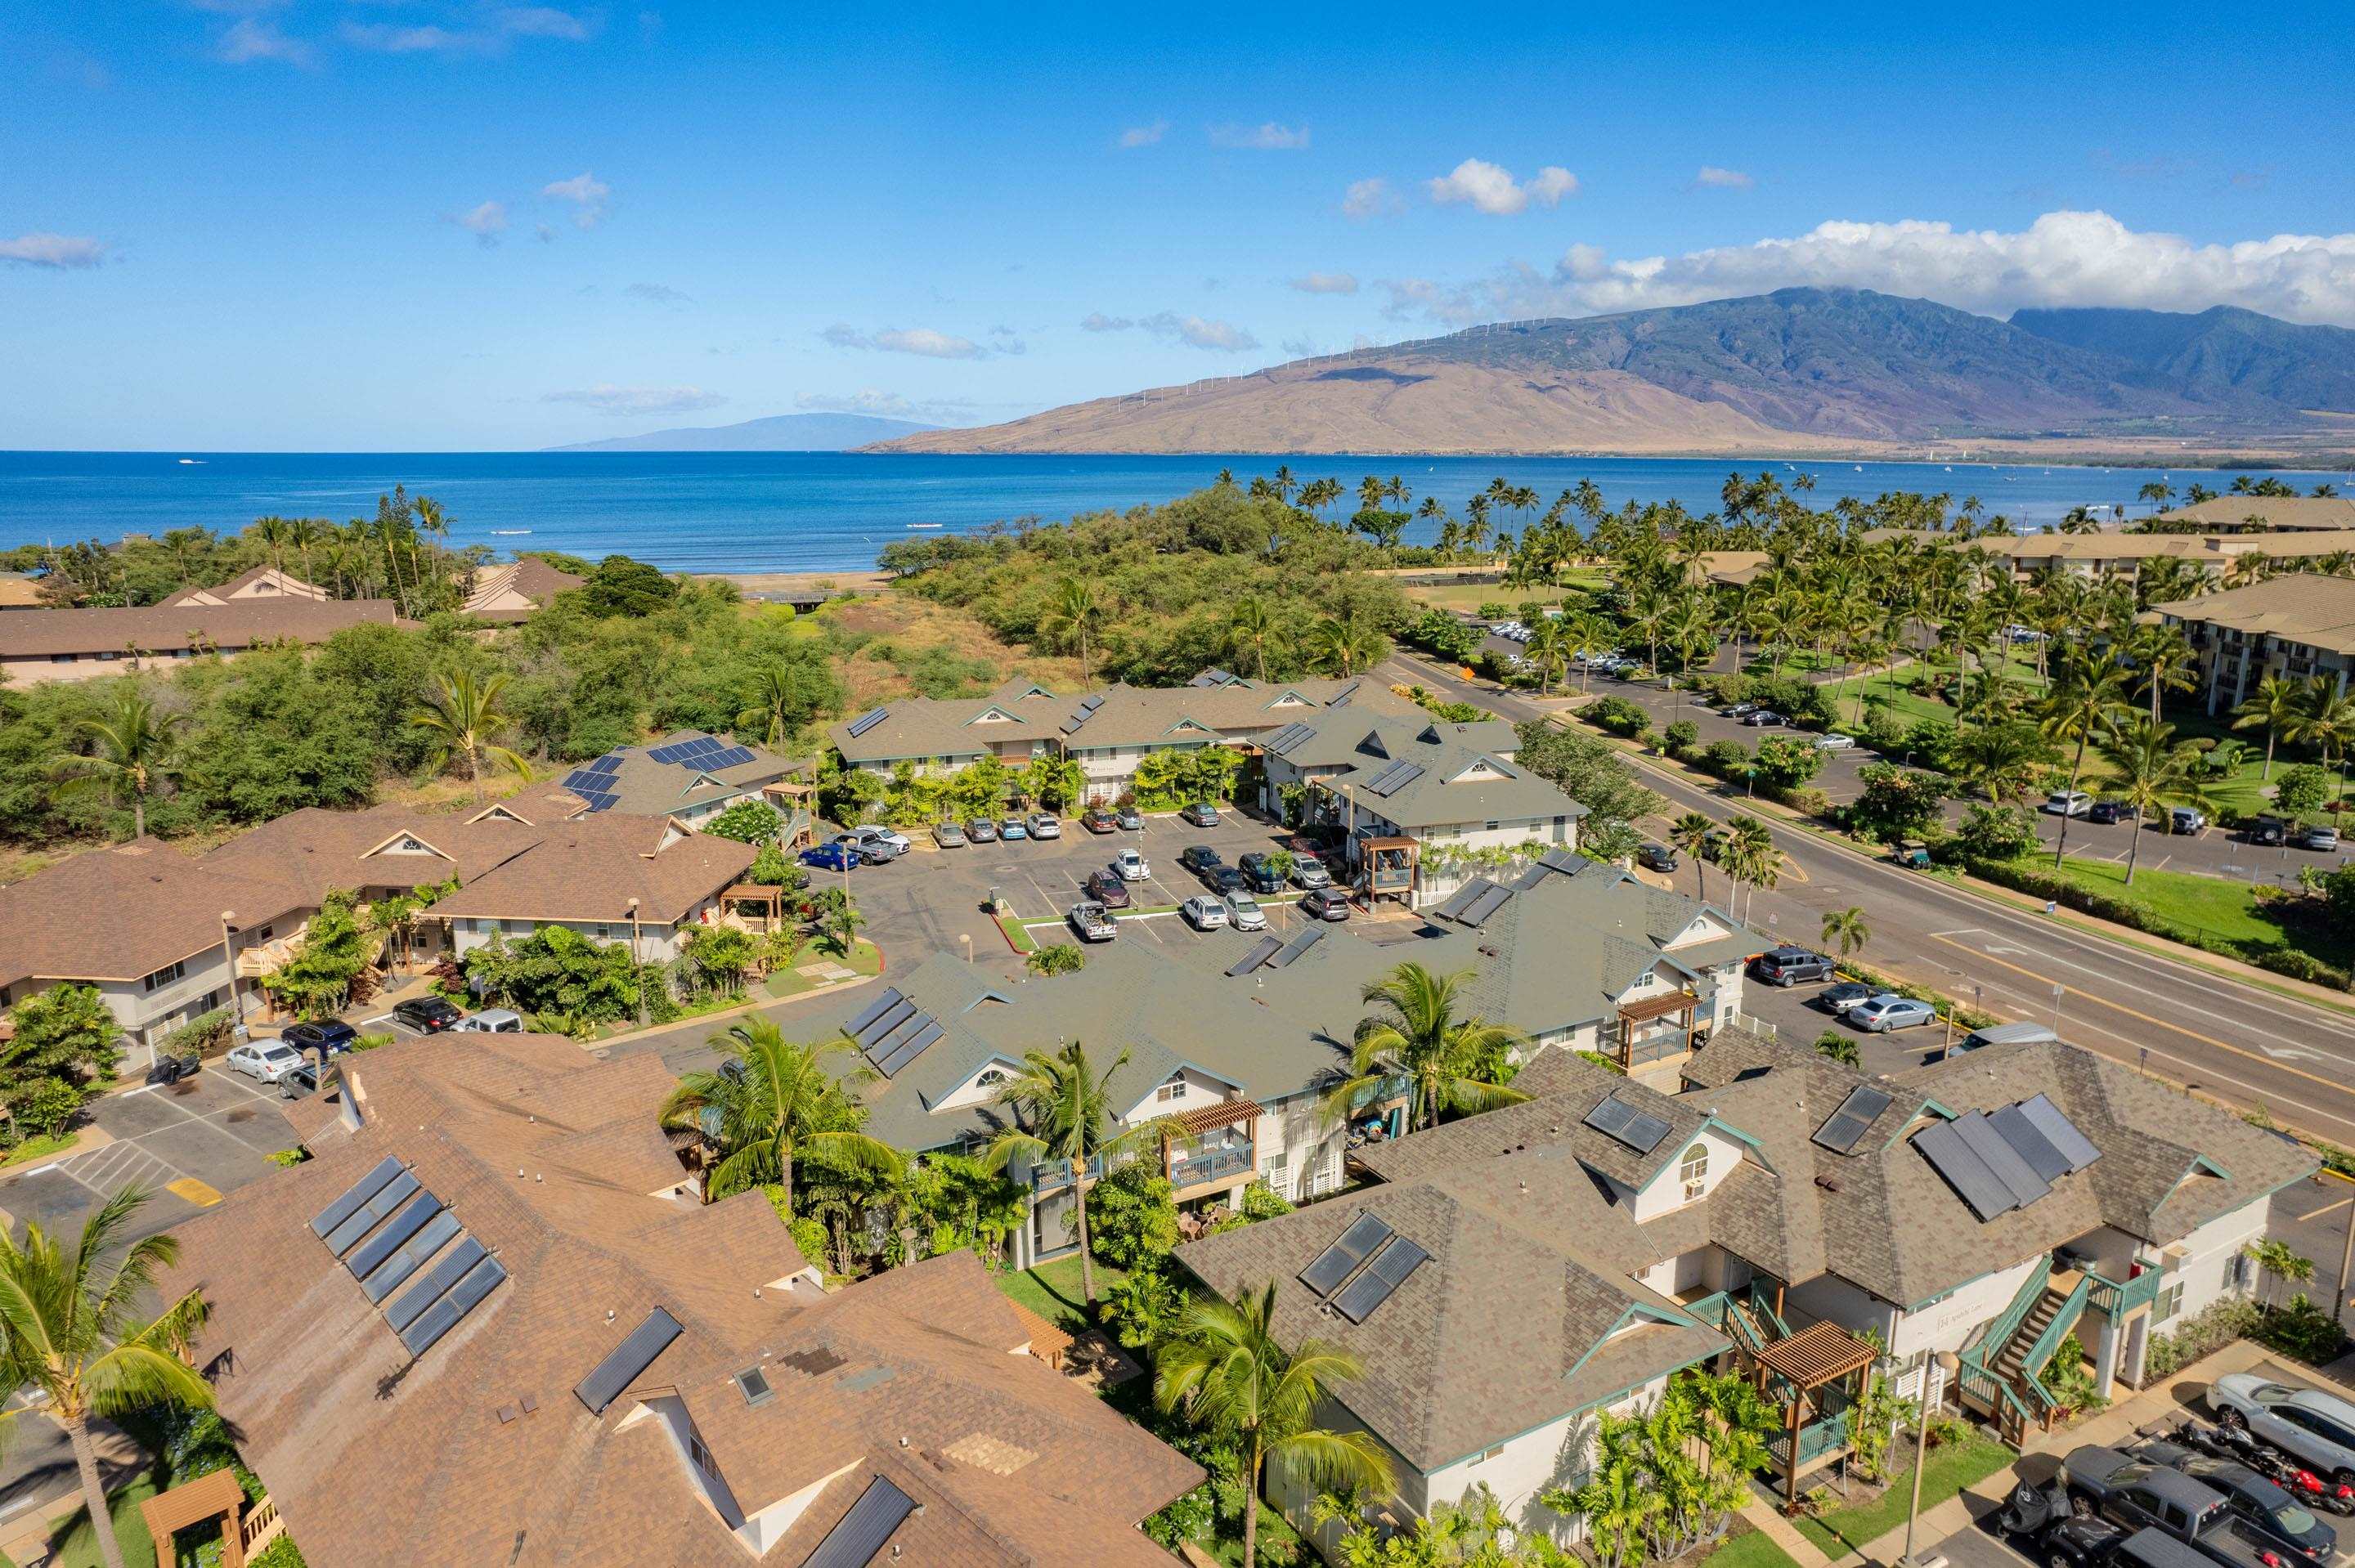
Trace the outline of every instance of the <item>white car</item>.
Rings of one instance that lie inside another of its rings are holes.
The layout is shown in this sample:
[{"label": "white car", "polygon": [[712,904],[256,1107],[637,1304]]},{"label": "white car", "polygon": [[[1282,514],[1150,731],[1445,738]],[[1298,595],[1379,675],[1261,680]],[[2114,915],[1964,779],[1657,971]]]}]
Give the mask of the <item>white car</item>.
[{"label": "white car", "polygon": [[2093,797],[2084,791],[2060,790],[2050,793],[2039,810],[2045,813],[2074,818],[2085,816],[2094,803]]},{"label": "white car", "polygon": [[2252,1372],[2237,1372],[2218,1377],[2207,1392],[2207,1401],[2221,1425],[2244,1428],[2269,1445],[2286,1451],[2337,1486],[2355,1485],[2355,1406],[2324,1393],[2276,1383]]},{"label": "white car", "polygon": [[1030,837],[1035,840],[1054,840],[1060,838],[1061,831],[1060,821],[1052,815],[1045,813],[1034,813],[1028,819],[1028,826]]},{"label": "white car", "polygon": [[524,1029],[522,1017],[514,1011],[502,1008],[490,1008],[479,1011],[462,1019],[450,1027],[453,1032],[521,1033]]},{"label": "white car", "polygon": [[1149,863],[1140,853],[1133,849],[1123,849],[1112,861],[1111,867],[1124,882],[1141,882],[1150,875]]},{"label": "white car", "polygon": [[1227,906],[1222,900],[1207,895],[1195,895],[1185,900],[1180,906],[1181,916],[1197,930],[1206,931],[1225,927],[1229,924]]},{"label": "white car", "polygon": [[1815,743],[1817,748],[1827,750],[1843,750],[1854,748],[1856,742],[1853,736],[1838,733],[1827,733],[1817,737]]},{"label": "white car", "polygon": [[1226,923],[1238,931],[1258,931],[1266,929],[1267,918],[1263,907],[1251,894],[1236,891],[1226,894],[1223,902]]},{"label": "white car", "polygon": [[1886,1033],[1904,1028],[1928,1025],[1936,1022],[1936,1011],[1928,1003],[1891,993],[1883,993],[1851,1007],[1845,1014],[1847,1021],[1869,1033]]},{"label": "white car", "polygon": [[293,1047],[274,1040],[262,1040],[235,1046],[228,1053],[227,1061],[229,1067],[265,1084],[274,1084],[303,1064],[303,1054]]},{"label": "white car", "polygon": [[858,827],[853,831],[859,841],[879,842],[890,846],[892,851],[903,853],[911,848],[911,841],[896,831],[879,825],[868,824]]}]

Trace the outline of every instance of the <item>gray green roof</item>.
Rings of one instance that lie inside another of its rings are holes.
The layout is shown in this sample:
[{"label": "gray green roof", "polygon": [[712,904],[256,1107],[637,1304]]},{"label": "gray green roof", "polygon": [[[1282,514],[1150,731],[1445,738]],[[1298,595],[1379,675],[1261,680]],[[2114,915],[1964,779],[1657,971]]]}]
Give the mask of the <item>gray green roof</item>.
[{"label": "gray green roof", "polygon": [[1459,726],[1424,716],[1395,717],[1363,714],[1353,707],[1308,718],[1314,735],[1280,749],[1284,761],[1299,771],[1315,774],[1320,786],[1354,801],[1358,808],[1408,829],[1489,821],[1546,821],[1583,817],[1588,810],[1552,783],[1474,740],[1497,741],[1497,720]]},{"label": "gray green roof", "polygon": [[1055,739],[1076,705],[1073,699],[1060,697],[1035,683],[1016,679],[983,698],[952,699],[908,698],[831,726],[827,736],[843,757],[854,763],[975,756],[1005,742]]}]

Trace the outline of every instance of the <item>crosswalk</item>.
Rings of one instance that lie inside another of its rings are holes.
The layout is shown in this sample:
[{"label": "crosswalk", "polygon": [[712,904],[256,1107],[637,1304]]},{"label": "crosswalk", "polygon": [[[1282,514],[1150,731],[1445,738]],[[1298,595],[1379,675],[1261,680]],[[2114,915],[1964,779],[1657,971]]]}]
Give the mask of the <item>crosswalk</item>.
[{"label": "crosswalk", "polygon": [[186,1173],[133,1140],[123,1140],[58,1162],[52,1167],[108,1200],[134,1183],[150,1192],[164,1188],[184,1178]]}]

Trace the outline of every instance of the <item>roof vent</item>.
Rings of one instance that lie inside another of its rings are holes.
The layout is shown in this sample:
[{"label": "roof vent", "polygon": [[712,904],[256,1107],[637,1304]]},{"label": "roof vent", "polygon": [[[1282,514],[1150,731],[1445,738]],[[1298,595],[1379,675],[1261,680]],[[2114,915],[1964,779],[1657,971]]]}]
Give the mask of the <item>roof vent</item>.
[{"label": "roof vent", "polygon": [[1815,1185],[1828,1192],[1838,1193],[1842,1191],[1840,1181],[1835,1177],[1828,1175],[1819,1175],[1815,1178]]}]

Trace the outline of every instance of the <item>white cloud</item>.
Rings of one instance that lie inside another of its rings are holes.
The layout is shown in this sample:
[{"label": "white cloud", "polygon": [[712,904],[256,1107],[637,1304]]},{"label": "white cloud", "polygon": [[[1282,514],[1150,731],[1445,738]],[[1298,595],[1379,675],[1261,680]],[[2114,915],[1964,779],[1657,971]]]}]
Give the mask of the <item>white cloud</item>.
[{"label": "white cloud", "polygon": [[1116,332],[1139,329],[1165,341],[1216,352],[1244,352],[1260,347],[1259,340],[1249,332],[1229,322],[1164,311],[1143,318],[1112,317],[1097,312],[1082,320],[1082,329],[1090,332]]},{"label": "white cloud", "polygon": [[491,15],[491,24],[503,32],[517,36],[552,38],[569,41],[583,41],[595,30],[592,24],[562,10],[542,6],[512,6],[495,10]]},{"label": "white cloud", "polygon": [[1290,281],[1290,286],[1296,291],[1309,293],[1353,295],[1359,291],[1359,281],[1352,273],[1345,272],[1312,272]]},{"label": "white cloud", "polygon": [[474,235],[484,247],[496,246],[508,225],[508,217],[504,204],[496,200],[487,200],[472,210],[450,216],[447,220]]},{"label": "white cloud", "polygon": [[1471,283],[1449,287],[1423,279],[1382,280],[1391,316],[1416,315],[1452,324],[1528,316],[1591,314],[1750,295],[1794,286],[1855,287],[1931,300],[1993,316],[2028,306],[2114,306],[2196,312],[2219,304],[2237,305],[2300,323],[2355,325],[2355,233],[2281,236],[2201,245],[2177,235],[2133,230],[2102,211],[2048,212],[2022,231],[1959,230],[1943,221],[1827,222],[1803,235],[1668,256],[1613,260],[1591,246],[1573,247],[1550,273],[1517,263]]},{"label": "white cloud", "polygon": [[611,186],[596,179],[592,173],[585,172],[570,179],[553,182],[544,186],[541,193],[543,196],[573,204],[576,209],[573,220],[576,226],[583,229],[593,228],[605,216]]},{"label": "white cloud", "polygon": [[346,23],[340,30],[343,40],[354,47],[370,51],[395,54],[457,51],[482,48],[486,40],[477,35],[460,33],[433,25],[402,26],[386,23]]},{"label": "white cloud", "polygon": [[254,16],[244,16],[232,23],[215,45],[215,58],[226,63],[239,64],[264,60],[306,68],[314,63],[314,52],[309,44],[286,36],[272,24]]},{"label": "white cloud", "polygon": [[576,404],[610,416],[636,416],[687,412],[713,408],[726,402],[726,397],[693,386],[664,387],[626,387],[602,382],[591,387],[543,394],[543,402]]},{"label": "white cloud", "polygon": [[623,291],[626,295],[658,304],[686,304],[693,302],[691,297],[679,291],[660,283],[640,281],[628,284]]},{"label": "white cloud", "polygon": [[1103,333],[1127,330],[1136,325],[1132,318],[1108,316],[1102,312],[1089,313],[1080,323],[1082,330],[1092,333]]},{"label": "white cloud", "polygon": [[1281,339],[1279,348],[1288,358],[1298,359],[1316,356],[1320,351],[1315,339],[1305,337]]},{"label": "white cloud", "polygon": [[1745,190],[1754,187],[1755,180],[1751,175],[1736,170],[1712,165],[1701,165],[1691,184],[1696,188],[1737,189]]},{"label": "white cloud", "polygon": [[1399,210],[1403,205],[1384,178],[1373,177],[1355,181],[1348,186],[1341,206],[1343,215],[1359,221]]},{"label": "white cloud", "polygon": [[1213,126],[1209,132],[1212,145],[1225,148],[1261,150],[1303,150],[1310,145],[1310,132],[1306,127],[1292,128],[1271,121],[1255,126],[1231,124]]},{"label": "white cloud", "polygon": [[903,395],[869,388],[847,395],[802,394],[795,397],[795,406],[801,409],[811,411],[868,414],[893,418],[913,418],[917,411],[916,406]]},{"label": "white cloud", "polygon": [[[968,338],[925,328],[909,329],[886,328],[868,334],[844,323],[835,323],[819,334],[824,341],[841,348],[899,353],[943,359],[980,359],[992,352]],[[1004,354],[1020,354],[1025,349],[1018,342],[997,350]]]},{"label": "white cloud", "polygon": [[1156,120],[1149,124],[1131,127],[1124,130],[1117,140],[1121,148],[1129,149],[1156,144],[1162,141],[1169,127],[1167,120]]},{"label": "white cloud", "polygon": [[86,270],[102,265],[106,247],[95,238],[68,236],[48,232],[31,232],[8,239],[0,239],[0,263],[58,270]]},{"label": "white cloud", "polygon": [[1564,168],[1548,165],[1526,184],[1518,183],[1512,174],[1502,166],[1476,158],[1466,158],[1446,175],[1428,181],[1425,186],[1433,202],[1444,205],[1468,204],[1491,216],[1513,216],[1525,210],[1532,201],[1550,207],[1579,189],[1577,178]]}]

